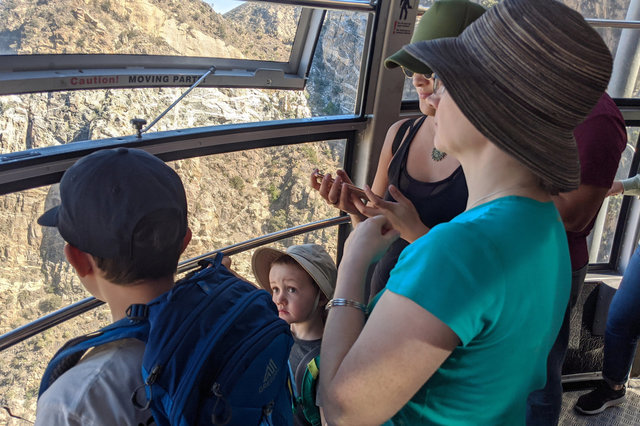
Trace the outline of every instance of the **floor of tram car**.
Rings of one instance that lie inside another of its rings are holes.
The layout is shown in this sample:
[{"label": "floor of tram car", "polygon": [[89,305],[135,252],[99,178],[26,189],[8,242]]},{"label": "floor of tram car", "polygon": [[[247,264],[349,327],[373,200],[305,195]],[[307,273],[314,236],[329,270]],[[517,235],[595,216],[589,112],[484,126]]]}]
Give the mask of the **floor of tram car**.
[{"label": "floor of tram car", "polygon": [[585,416],[577,414],[574,409],[575,404],[580,396],[591,391],[593,389],[585,389],[573,391],[565,391],[563,394],[563,404],[559,424],[561,426],[573,426],[584,425],[593,426],[616,425],[629,426],[634,425],[640,425],[640,378],[630,379],[627,385],[626,400],[624,403],[618,406],[609,408],[603,412],[592,416]]}]

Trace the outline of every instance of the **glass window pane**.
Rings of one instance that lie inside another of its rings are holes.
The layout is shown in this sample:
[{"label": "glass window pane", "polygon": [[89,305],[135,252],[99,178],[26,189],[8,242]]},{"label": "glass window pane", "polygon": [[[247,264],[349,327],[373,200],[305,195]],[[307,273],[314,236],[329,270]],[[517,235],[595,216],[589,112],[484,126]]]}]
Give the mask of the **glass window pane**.
[{"label": "glass window pane", "polygon": [[581,13],[586,18],[624,20],[631,0],[621,0],[613,2],[603,2],[600,0],[559,0],[563,3]]},{"label": "glass window pane", "polygon": [[[608,263],[610,259],[613,242],[618,222],[623,196],[617,195],[605,199],[597,220],[591,233],[588,238],[590,257],[590,263]],[[631,164],[636,151],[638,138],[640,134],[640,128],[636,127],[627,127],[628,144],[622,156],[615,178],[617,180],[624,179],[629,177]]]},{"label": "glass window pane", "polygon": [[282,5],[234,1],[234,9],[221,8],[225,13],[216,12],[215,2],[194,1],[178,2],[166,0],[130,4],[119,0],[91,0],[83,2],[81,8],[62,1],[45,2],[34,0],[5,0],[0,3],[0,49],[5,55],[66,54],[134,54],[213,57],[288,62],[301,8]]},{"label": "glass window pane", "polygon": [[327,11],[318,43],[316,47],[307,85],[307,89],[310,95],[309,105],[314,116],[349,114],[357,113],[357,96],[368,14],[364,13],[337,11]]},{"label": "glass window pane", "polygon": [[[149,124],[183,93],[185,89],[171,88],[123,89],[59,92],[43,94],[29,94],[0,97],[0,127],[2,131],[0,142],[0,153],[7,153],[48,146],[61,145],[80,140],[94,140],[135,134],[135,130],[129,121],[134,118],[145,118]],[[311,117],[310,102],[315,96],[306,96],[304,92],[276,90],[196,88],[152,128],[149,132],[153,132],[194,127]]]},{"label": "glass window pane", "polygon": [[[35,421],[36,406],[40,380],[49,361],[66,340],[92,332],[101,327],[108,325],[111,321],[111,316],[107,307],[103,305],[22,342],[6,350],[1,353],[2,363],[0,363],[0,405],[9,409],[14,416],[19,416],[32,423]],[[34,288],[29,291],[24,289],[18,294],[19,304],[34,304],[27,299],[37,297],[38,290]],[[29,423],[16,419],[12,420],[7,411],[0,409],[0,424],[7,425],[25,425]],[[35,303],[43,304],[50,299],[42,298]],[[19,317],[13,309],[6,314]],[[8,307],[3,299],[3,308]]]},{"label": "glass window pane", "polygon": [[[338,210],[326,204],[308,184],[310,174],[314,168],[333,173],[343,166],[346,140],[330,140],[294,145],[272,147],[182,160],[169,163],[180,175],[185,186],[189,205],[189,225],[194,236],[182,259],[191,258],[274,231],[339,215]],[[36,219],[48,208],[59,203],[58,184],[1,196],[0,228],[8,235],[0,255],[0,335],[64,306],[89,296],[62,254],[64,243],[56,229],[37,226]],[[105,306],[27,340],[0,355],[3,361],[0,366],[0,402],[15,414],[33,421],[39,380],[47,362],[58,348],[69,338],[95,330],[110,322],[110,313]],[[323,244],[335,258],[337,251],[337,227],[332,227],[279,242],[276,247],[312,242]],[[250,263],[252,251],[232,256],[233,268],[240,274],[253,281]],[[6,411],[0,409],[0,423],[5,424]]]},{"label": "glass window pane", "polygon": [[403,93],[402,100],[405,101],[409,101],[413,100],[417,101],[418,99],[417,91],[416,90],[412,83],[412,78],[409,78],[405,76],[405,80],[403,89]]},{"label": "glass window pane", "polygon": [[[329,12],[323,28],[321,40],[316,50],[308,85],[304,91],[255,89],[196,88],[152,128],[150,132],[205,126],[302,118],[355,113],[367,13]],[[149,124],[185,92],[186,88],[149,88],[141,89],[78,90],[40,94],[26,94],[0,97],[0,126],[3,130],[0,142],[0,154],[64,144],[80,140],[93,140],[136,134],[130,120],[134,118],[145,118]],[[334,40],[343,40],[339,45]]]}]

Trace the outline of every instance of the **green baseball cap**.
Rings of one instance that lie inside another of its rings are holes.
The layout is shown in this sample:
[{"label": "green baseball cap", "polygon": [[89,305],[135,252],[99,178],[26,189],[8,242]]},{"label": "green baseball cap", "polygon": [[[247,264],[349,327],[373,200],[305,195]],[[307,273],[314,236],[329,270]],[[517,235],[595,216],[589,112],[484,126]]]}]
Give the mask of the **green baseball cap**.
[{"label": "green baseball cap", "polygon": [[[449,37],[457,37],[470,24],[482,15],[486,10],[482,5],[465,0],[440,0],[435,2],[423,15],[412,36],[411,43]],[[433,72],[427,65],[419,61],[407,53],[404,49],[401,49],[386,59],[384,63],[385,67],[390,68],[402,66],[414,72],[429,75]]]}]

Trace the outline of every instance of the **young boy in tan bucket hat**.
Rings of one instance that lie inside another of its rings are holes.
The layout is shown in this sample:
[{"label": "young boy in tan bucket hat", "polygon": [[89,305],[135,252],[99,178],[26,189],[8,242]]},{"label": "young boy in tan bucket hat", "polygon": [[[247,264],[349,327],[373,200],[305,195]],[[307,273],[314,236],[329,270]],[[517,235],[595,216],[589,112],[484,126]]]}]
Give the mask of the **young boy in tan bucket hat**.
[{"label": "young boy in tan bucket hat", "polygon": [[280,318],[290,324],[294,342],[289,359],[296,386],[296,403],[294,407],[294,425],[320,425],[320,411],[315,404],[315,386],[318,370],[320,349],[325,317],[325,306],[332,297],[336,282],[337,270],[334,261],[321,245],[313,244],[304,244],[288,247],[285,252],[270,248],[258,248],[252,258],[252,268],[259,285],[271,293],[273,301],[277,305]]}]

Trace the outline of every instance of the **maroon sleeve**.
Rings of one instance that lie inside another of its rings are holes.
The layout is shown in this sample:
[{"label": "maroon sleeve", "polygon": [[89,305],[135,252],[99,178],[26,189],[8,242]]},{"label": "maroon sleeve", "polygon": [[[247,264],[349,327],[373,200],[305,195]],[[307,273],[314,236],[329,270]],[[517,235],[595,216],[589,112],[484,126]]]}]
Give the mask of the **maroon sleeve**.
[{"label": "maroon sleeve", "polygon": [[625,148],[627,140],[626,129],[620,113],[616,110],[617,114],[605,113],[592,114],[581,124],[575,129],[574,134],[578,147],[581,166],[581,184],[610,188],[614,179],[622,153]]}]

